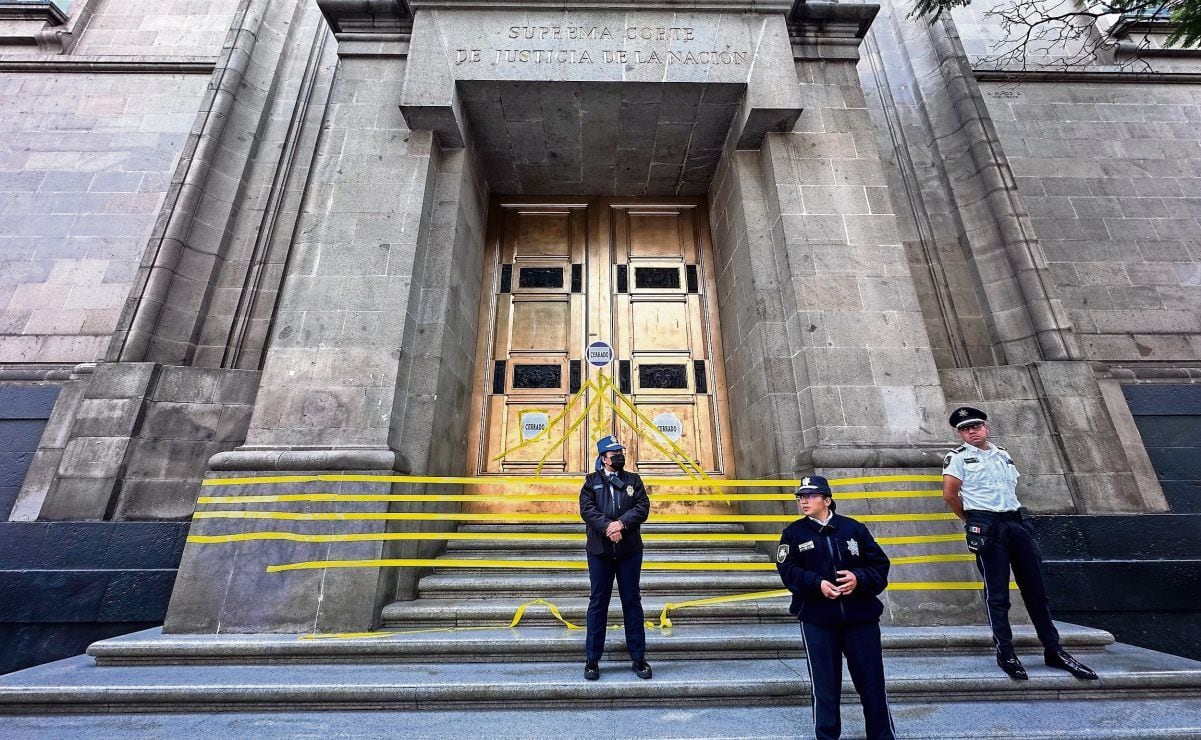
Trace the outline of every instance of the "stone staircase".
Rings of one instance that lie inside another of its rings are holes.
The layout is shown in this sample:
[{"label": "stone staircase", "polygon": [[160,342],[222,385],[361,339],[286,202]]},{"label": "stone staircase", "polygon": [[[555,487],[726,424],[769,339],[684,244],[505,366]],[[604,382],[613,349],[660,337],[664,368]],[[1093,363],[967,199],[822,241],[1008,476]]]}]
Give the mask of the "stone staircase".
[{"label": "stone staircase", "polygon": [[[620,628],[611,630],[600,682],[582,680],[582,631],[568,629],[543,605],[530,606],[516,628],[507,628],[518,606],[540,598],[555,604],[564,620],[583,625],[588,577],[579,570],[509,570],[439,567],[419,582],[419,599],[387,605],[383,632],[365,637],[307,639],[296,635],[164,635],[154,630],[95,643],[85,655],[0,678],[0,735],[60,734],[65,727],[120,736],[122,728],[184,736],[267,728],[266,734],[293,734],[297,729],[371,736],[472,737],[478,736],[661,737],[665,736],[778,737],[809,733],[809,680],[796,626],[782,598],[691,606],[670,612],[673,627],[648,632],[648,653],[656,678],[642,682],[629,671]],[[1016,639],[1031,675],[1030,682],[1012,682],[992,664],[990,636],[984,627],[889,627],[884,634],[886,671],[898,729],[902,737],[1201,737],[1201,663],[1115,642],[1107,631],[1061,625],[1067,647],[1097,670],[1102,680],[1088,683],[1042,666],[1032,629],[1017,627]],[[780,588],[775,572],[646,571],[642,580],[647,619],[657,622],[664,604]],[[682,537],[671,541],[649,540],[645,561],[768,562],[751,544],[713,539],[710,535],[740,532],[736,525],[650,525],[644,532]],[[443,557],[448,560],[581,560],[580,542],[453,540]],[[579,532],[572,526],[478,525],[460,531]],[[848,738],[863,731],[849,680],[843,717]],[[621,623],[616,595],[609,623]]]}]

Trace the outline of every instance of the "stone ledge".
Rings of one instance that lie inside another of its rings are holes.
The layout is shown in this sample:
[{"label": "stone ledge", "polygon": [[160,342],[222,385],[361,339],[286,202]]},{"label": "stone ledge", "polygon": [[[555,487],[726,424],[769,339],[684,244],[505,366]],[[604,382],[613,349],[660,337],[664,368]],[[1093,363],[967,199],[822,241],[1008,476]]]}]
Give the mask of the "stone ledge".
[{"label": "stone ledge", "polygon": [[[805,661],[797,657],[756,660],[684,660],[657,662],[655,681],[639,681],[626,669],[622,676],[595,682],[580,680],[577,665],[568,669],[563,662],[448,664],[436,659],[428,663],[384,664],[315,664],[183,666],[144,666],[98,669],[91,658],[81,657],[0,678],[0,713],[34,713],[107,710],[122,711],[238,708],[315,709],[451,707],[528,707],[695,706],[754,703],[807,704],[811,697]],[[962,702],[967,701],[1035,701],[1193,698],[1201,684],[1201,663],[1117,643],[1087,657],[1102,680],[1081,681],[1029,659],[1030,681],[1014,682],[994,667],[986,656],[960,654],[900,655],[884,657],[890,695],[894,701]]]},{"label": "stone ledge", "polygon": [[46,55],[33,57],[0,56],[0,72],[43,72],[50,73],[73,72],[145,74],[210,74],[214,71],[217,61],[216,57],[186,57],[148,56],[132,58],[101,55],[92,56],[86,55]]},{"label": "stone ledge", "polygon": [[941,469],[943,456],[955,445],[950,441],[937,446],[900,448],[896,447],[874,447],[870,446],[840,447],[836,446],[820,447],[805,451],[801,456],[802,467],[833,468],[937,468]]},{"label": "stone ledge", "polygon": [[[424,634],[381,631],[377,636],[355,640],[303,639],[291,634],[231,635],[164,635],[159,628],[95,643],[86,651],[100,665],[216,663],[251,663],[257,661],[319,661],[376,662],[409,661],[436,655],[452,663],[473,659],[481,662],[579,660],[579,636],[559,626],[484,629],[460,635],[452,631]],[[701,660],[713,654],[759,656],[766,652],[799,655],[804,653],[795,620],[771,624],[679,625],[670,632],[653,631],[648,634],[648,651],[656,656],[674,655],[686,660]],[[931,650],[989,654],[993,648],[992,636],[986,626],[882,628],[882,645],[888,653],[924,653]],[[1106,631],[1060,623],[1062,642],[1072,649],[1099,650],[1114,643],[1114,637]],[[1037,649],[1039,643],[1032,627],[1018,625],[1014,631],[1015,645],[1024,650]],[[606,649],[620,653],[626,649],[620,632],[612,633]]]},{"label": "stone ledge", "polygon": [[385,472],[409,472],[409,467],[397,453],[389,448],[294,449],[264,448],[259,449],[243,447],[235,450],[218,453],[209,459],[208,466],[211,471],[318,471],[371,470]]}]

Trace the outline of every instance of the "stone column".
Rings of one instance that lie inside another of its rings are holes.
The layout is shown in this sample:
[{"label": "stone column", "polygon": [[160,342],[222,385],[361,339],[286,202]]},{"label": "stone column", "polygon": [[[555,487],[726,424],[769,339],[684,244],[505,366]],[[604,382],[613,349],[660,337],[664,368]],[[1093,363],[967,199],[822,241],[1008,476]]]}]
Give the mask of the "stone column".
[{"label": "stone column", "polygon": [[[711,193],[719,295],[739,477],[793,478],[816,472],[834,478],[892,475],[936,475],[946,446],[946,403],[910,268],[891,203],[873,127],[856,70],[857,49],[838,32],[857,28],[861,37],[872,9],[861,6],[835,6],[822,25],[793,38],[804,111],[791,133],[769,133],[760,152],[727,152]],[[926,496],[844,500],[838,511],[847,514],[931,514],[931,520],[872,523],[876,536],[947,535],[959,531],[956,522],[938,518],[947,512],[934,483],[897,483],[886,486],[853,486],[853,490],[918,489]],[[895,624],[965,623],[979,620],[979,593],[966,591],[889,591],[885,621]],[[971,563],[949,562],[899,567],[891,575],[897,582],[974,581]],[[888,548],[896,556],[946,553],[946,547],[930,543]],[[756,513],[797,514],[792,502],[743,507]]]},{"label": "stone column", "polygon": [[[441,148],[430,131],[410,131],[397,104],[406,63],[402,43],[341,39],[340,61],[275,318],[246,445],[210,460],[212,478],[244,477],[263,473],[458,474],[465,458],[464,408],[470,391],[487,190],[469,153]],[[265,572],[268,565],[314,560],[369,560],[430,555],[439,548],[436,541],[393,543],[383,541],[314,543],[257,539],[232,545],[192,541],[186,550],[165,628],[175,632],[356,631],[377,626],[380,606],[398,593],[412,592],[417,570],[374,567]],[[374,520],[327,521],[196,519],[193,536],[269,530],[340,535],[423,529],[422,525]],[[414,493],[421,489],[378,481],[277,487],[249,484],[206,488],[214,496],[309,492],[367,494]],[[220,506],[295,513],[328,511],[380,514],[399,509],[388,502],[292,502],[269,506],[232,504]],[[405,511],[432,510],[439,504],[414,504]]]}]

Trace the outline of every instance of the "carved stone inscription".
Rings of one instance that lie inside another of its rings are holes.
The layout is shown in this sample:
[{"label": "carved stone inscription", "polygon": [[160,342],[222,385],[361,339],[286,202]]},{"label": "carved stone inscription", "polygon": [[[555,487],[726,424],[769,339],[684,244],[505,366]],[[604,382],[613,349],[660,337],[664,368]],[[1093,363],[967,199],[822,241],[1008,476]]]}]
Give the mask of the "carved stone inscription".
[{"label": "carved stone inscription", "polygon": [[[453,51],[455,66],[483,63],[500,64],[526,64],[583,65],[606,64],[631,65],[706,65],[735,66],[750,65],[751,51],[727,48],[711,48],[699,39],[696,28],[687,26],[653,26],[631,25],[619,26],[587,25],[512,25],[492,48],[458,48]],[[626,43],[669,42],[673,48],[627,48]]]}]

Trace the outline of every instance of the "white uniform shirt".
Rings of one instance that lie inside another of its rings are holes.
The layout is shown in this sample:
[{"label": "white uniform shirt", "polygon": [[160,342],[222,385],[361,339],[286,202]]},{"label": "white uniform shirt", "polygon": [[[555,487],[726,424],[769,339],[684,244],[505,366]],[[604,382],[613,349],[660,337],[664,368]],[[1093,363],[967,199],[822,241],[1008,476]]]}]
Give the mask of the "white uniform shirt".
[{"label": "white uniform shirt", "polygon": [[964,509],[1000,512],[1018,510],[1020,503],[1016,495],[1016,484],[1020,475],[1008,452],[994,444],[987,451],[965,443],[947,455],[944,459],[943,474],[952,476],[962,481],[960,493]]}]

